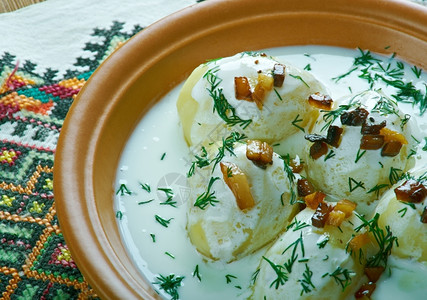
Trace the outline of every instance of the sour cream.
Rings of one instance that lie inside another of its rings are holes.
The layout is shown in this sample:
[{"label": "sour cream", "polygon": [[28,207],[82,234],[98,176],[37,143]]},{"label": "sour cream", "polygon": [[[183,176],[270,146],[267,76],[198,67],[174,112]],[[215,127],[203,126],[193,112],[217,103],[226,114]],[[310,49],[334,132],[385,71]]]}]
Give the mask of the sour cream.
[{"label": "sour cream", "polygon": [[[116,197],[114,209],[118,213],[117,223],[129,255],[141,272],[159,293],[166,299],[171,299],[158,282],[159,274],[166,276],[174,273],[174,278],[183,276],[181,284],[177,289],[180,299],[246,299],[251,295],[251,279],[259,264],[261,257],[268,251],[268,246],[253,254],[228,264],[210,261],[197,252],[188,238],[186,228],[186,207],[185,202],[189,193],[186,183],[186,174],[191,166],[192,152],[186,144],[176,108],[176,101],[182,85],[175,88],[148,112],[135,129],[125,148],[118,166],[116,181]],[[289,62],[298,68],[308,70],[326,86],[332,99],[337,100],[351,94],[357,94],[370,88],[367,81],[358,77],[360,73],[356,71],[338,80],[340,75],[344,74],[353,68],[354,58],[360,55],[360,51],[331,47],[307,46],[269,49],[263,52]],[[427,284],[411,284],[409,289],[407,283],[415,283],[427,277],[427,266],[415,262],[389,257],[389,267],[378,283],[373,299],[391,299],[390,295],[401,295],[407,299],[417,299],[427,294]],[[427,152],[421,149],[426,146],[425,133],[427,129],[427,113],[420,117],[418,106],[399,103],[400,108],[416,121],[418,130],[412,134],[418,145],[415,153],[416,166],[427,166]],[[405,79],[413,82],[418,89],[425,91],[424,85],[427,81],[427,74],[423,72],[418,79],[410,66],[404,64]],[[295,143],[274,146],[284,152],[295,153],[301,133],[295,136]],[[374,86],[381,89],[386,93],[393,93],[394,89],[382,83]],[[382,57],[383,61],[395,67],[396,62],[394,58]]]}]

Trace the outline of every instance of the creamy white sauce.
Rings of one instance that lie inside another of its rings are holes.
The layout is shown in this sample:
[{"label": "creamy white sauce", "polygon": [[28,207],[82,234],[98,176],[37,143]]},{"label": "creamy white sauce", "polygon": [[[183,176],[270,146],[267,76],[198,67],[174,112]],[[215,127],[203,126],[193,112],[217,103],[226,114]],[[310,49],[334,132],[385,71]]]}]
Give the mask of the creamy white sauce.
[{"label": "creamy white sauce", "polygon": [[[257,268],[261,257],[266,249],[230,264],[206,261],[195,249],[188,239],[185,228],[186,224],[186,211],[184,203],[188,190],[186,183],[186,175],[191,163],[191,154],[185,142],[176,109],[176,102],[181,85],[173,90],[161,101],[150,110],[137,127],[128,142],[122,155],[117,173],[115,190],[119,190],[121,184],[125,184],[132,194],[117,195],[114,210],[122,213],[121,219],[118,218],[118,225],[125,245],[138,268],[150,282],[157,282],[158,274],[166,275],[186,276],[178,290],[181,299],[246,299],[252,292],[248,289],[252,274]],[[356,72],[336,83],[331,79],[352,69],[354,57],[359,55],[359,51],[328,47],[307,46],[271,49],[264,52],[289,62],[302,69],[310,63],[311,71],[329,89],[332,100],[369,89],[367,82],[357,77]],[[395,299],[396,294],[409,299],[420,299],[427,294],[427,285],[419,283],[427,277],[427,267],[416,263],[390,257],[391,272],[383,275],[374,294],[374,299]],[[399,103],[403,111],[411,114],[418,124],[418,130],[413,136],[420,141],[420,148],[426,144],[424,138],[427,131],[427,112],[420,118],[418,107]],[[414,76],[410,65],[405,65],[406,78],[418,83],[417,88],[424,90],[422,83],[427,81],[427,75],[423,72],[419,80]],[[177,208],[161,204],[167,198],[164,192],[156,190],[160,188],[169,188],[173,190]],[[418,165],[427,166],[427,152],[419,149],[417,155]],[[167,228],[156,222],[155,215],[170,221]],[[167,299],[171,297],[159,289],[159,285],[153,284],[157,291]],[[147,184],[152,188],[150,193],[141,188],[140,183]],[[201,281],[193,274],[197,265]],[[145,204],[138,203],[155,199]],[[383,89],[389,89],[384,84]]]}]

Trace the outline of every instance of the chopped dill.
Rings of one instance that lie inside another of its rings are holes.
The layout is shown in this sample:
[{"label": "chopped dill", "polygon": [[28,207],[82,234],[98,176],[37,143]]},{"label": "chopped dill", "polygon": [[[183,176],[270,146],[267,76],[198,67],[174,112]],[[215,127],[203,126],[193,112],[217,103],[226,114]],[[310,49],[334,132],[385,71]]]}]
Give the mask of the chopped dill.
[{"label": "chopped dill", "polygon": [[232,282],[232,279],[236,279],[237,277],[233,275],[229,274],[228,274],[226,275],[225,276],[227,285],[228,284]]},{"label": "chopped dill", "polygon": [[210,205],[215,206],[215,203],[217,203],[220,201],[216,200],[215,191],[211,192],[211,190],[212,186],[215,181],[221,179],[218,177],[211,177],[209,181],[207,191],[198,196],[194,204],[195,207],[198,207],[203,210],[204,209],[210,204]]},{"label": "chopped dill", "polygon": [[276,94],[280,101],[283,101],[283,99],[279,93],[275,88],[274,90],[275,94]]},{"label": "chopped dill", "polygon": [[312,277],[313,273],[309,268],[307,264],[305,264],[305,270],[303,274],[303,278],[298,280],[298,282],[300,282],[302,289],[300,295],[301,296],[305,293],[310,293],[315,287],[313,283],[312,282]]},{"label": "chopped dill", "polygon": [[297,115],[293,121],[292,120],[291,124],[296,127],[303,132],[305,132],[305,129],[297,124],[298,123],[303,121],[303,119],[299,119],[299,115],[300,116],[298,113]]},{"label": "chopped dill", "polygon": [[172,297],[171,300],[178,300],[179,298],[178,288],[181,286],[181,283],[184,278],[184,276],[176,276],[173,274],[166,276],[159,274],[160,275],[156,277],[158,281],[152,283],[158,285],[159,285],[160,289],[163,290]]},{"label": "chopped dill", "polygon": [[416,67],[416,66],[412,66],[414,67],[411,67],[412,72],[413,72],[418,79],[419,79],[422,73],[422,69]]},{"label": "chopped dill", "polygon": [[258,275],[259,275],[260,270],[259,268],[252,274],[251,279],[251,284],[254,285],[256,281]]},{"label": "chopped dill", "polygon": [[356,156],[355,163],[357,163],[360,159],[366,152],[366,150],[362,150],[364,151],[360,152],[361,149],[359,148],[357,153]]},{"label": "chopped dill", "polygon": [[333,150],[331,149],[327,155],[325,156],[324,161],[326,161],[331,158],[335,156],[335,154]]},{"label": "chopped dill", "polygon": [[173,218],[168,219],[164,219],[158,215],[155,215],[155,220],[161,225],[167,228],[168,227],[170,223]]},{"label": "chopped dill", "polygon": [[352,192],[358,188],[360,188],[365,189],[364,184],[362,181],[356,181],[354,178],[350,177],[348,178],[349,186],[349,191]]},{"label": "chopped dill", "polygon": [[246,120],[242,119],[236,115],[235,109],[228,101],[225,97],[222,91],[222,88],[218,88],[222,80],[216,75],[220,68],[216,67],[209,70],[204,74],[203,79],[204,77],[211,86],[207,89],[210,96],[213,100],[213,111],[218,113],[219,117],[226,122],[227,125],[232,126],[239,125],[243,129],[250,125],[252,121],[250,118]]},{"label": "chopped dill", "polygon": [[302,221],[300,221],[295,218],[294,217],[294,221],[290,224],[287,226],[287,230],[291,229],[292,227],[294,232],[310,226],[310,224],[308,224]]},{"label": "chopped dill", "polygon": [[267,258],[263,256],[262,258],[269,263],[269,264],[274,271],[275,271],[277,278],[271,282],[273,283],[270,284],[270,289],[273,285],[277,290],[281,285],[283,285],[288,281],[288,277],[285,271],[285,267],[281,265],[277,265]]},{"label": "chopped dill", "polygon": [[324,248],[329,241],[329,236],[327,235],[322,235],[317,242],[317,245],[319,248],[320,249]]},{"label": "chopped dill", "polygon": [[132,190],[131,192],[126,185],[127,184],[121,184],[118,190],[117,189],[116,195],[119,194],[121,195],[119,196],[124,196],[125,194],[130,195],[132,194]]},{"label": "chopped dill", "polygon": [[369,193],[375,192],[376,193],[376,197],[378,197],[381,189],[386,188],[390,185],[388,184],[377,184],[368,191],[366,192]]},{"label": "chopped dill", "polygon": [[165,156],[166,156],[166,152],[164,153],[163,153],[160,160],[164,160]]},{"label": "chopped dill", "polygon": [[374,217],[370,220],[366,220],[362,215],[356,214],[356,215],[363,223],[354,230],[358,232],[363,228],[367,228],[368,232],[373,233],[374,239],[378,246],[378,251],[367,259],[366,267],[386,267],[388,258],[391,252],[393,245],[398,246],[398,240],[396,236],[394,236],[390,230],[390,226],[385,226],[385,231],[379,226],[378,221],[380,214],[376,213]]},{"label": "chopped dill", "polygon": [[175,256],[170,253],[166,251],[164,254],[165,254],[173,259],[175,259]]},{"label": "chopped dill", "polygon": [[397,168],[391,167],[390,170],[389,175],[389,179],[390,185],[392,185],[396,183],[400,180],[403,174],[403,172],[402,170]]},{"label": "chopped dill", "polygon": [[355,274],[356,273],[352,271],[347,269],[344,269],[339,266],[331,273],[327,273],[321,276],[324,277],[329,276],[333,278],[337,284],[341,285],[342,289],[342,291],[351,284],[352,278],[351,276]]},{"label": "chopped dill", "polygon": [[153,244],[154,243],[156,242],[156,238],[155,234],[150,233],[152,234],[150,234]]},{"label": "chopped dill", "polygon": [[310,88],[310,86],[305,82],[301,76],[297,75],[290,74],[288,75],[296,79],[301,81],[306,87]]},{"label": "chopped dill", "polygon": [[212,172],[213,172],[217,164],[222,160],[226,153],[226,150],[231,156],[235,156],[234,151],[234,143],[239,142],[241,142],[248,137],[244,134],[240,134],[239,132],[231,132],[231,134],[224,139],[223,137],[222,142],[222,146],[218,148],[218,152],[216,156],[214,157],[210,163],[214,163],[212,170]]},{"label": "chopped dill", "polygon": [[116,219],[117,217],[120,221],[122,219],[123,215],[123,214],[120,210],[116,212]]},{"label": "chopped dill", "polygon": [[197,278],[199,281],[200,282],[201,280],[201,276],[199,270],[199,265],[196,265],[196,266],[192,274],[193,277],[197,277]]},{"label": "chopped dill", "polygon": [[149,184],[145,183],[146,184],[142,183],[139,183],[141,188],[149,193],[151,192],[151,188]]},{"label": "chopped dill", "polygon": [[138,202],[138,205],[142,205],[147,204],[153,201],[154,201],[154,199],[150,199],[150,200]]}]

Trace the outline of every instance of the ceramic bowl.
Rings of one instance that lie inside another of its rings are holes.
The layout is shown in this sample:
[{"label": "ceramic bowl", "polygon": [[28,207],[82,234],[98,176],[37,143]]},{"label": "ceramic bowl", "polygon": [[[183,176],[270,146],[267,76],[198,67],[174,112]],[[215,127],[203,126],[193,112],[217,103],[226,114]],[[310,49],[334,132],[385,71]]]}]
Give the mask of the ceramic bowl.
[{"label": "ceramic bowl", "polygon": [[58,216],[63,234],[74,259],[88,282],[102,299],[159,299],[157,295],[129,258],[119,233],[113,208],[115,175],[121,153],[133,129],[145,114],[162,96],[188,76],[192,69],[208,59],[232,55],[238,52],[290,45],[326,45],[354,48],[358,47],[385,54],[396,52],[401,59],[427,70],[427,9],[407,1],[381,0],[282,0],[209,0],[178,12],[148,27],[131,39],[110,56],[95,72],[78,95],[67,116],[59,138],[55,161],[54,180],[54,190]]}]

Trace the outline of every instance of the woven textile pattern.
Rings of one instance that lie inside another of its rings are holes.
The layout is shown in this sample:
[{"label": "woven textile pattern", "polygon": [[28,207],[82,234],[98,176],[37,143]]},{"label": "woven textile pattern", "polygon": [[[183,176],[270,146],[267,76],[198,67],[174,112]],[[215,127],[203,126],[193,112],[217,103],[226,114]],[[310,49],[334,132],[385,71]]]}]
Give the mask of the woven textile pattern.
[{"label": "woven textile pattern", "polygon": [[69,108],[79,91],[100,63],[123,42],[143,28],[135,26],[132,32],[123,32],[123,23],[114,22],[109,29],[94,29],[93,37],[96,42],[90,41],[81,47],[93,54],[90,58],[76,57],[75,70],[69,70],[58,80],[58,70],[46,69],[41,75],[36,72],[37,62],[21,61],[11,53],[0,53],[0,291],[3,299],[91,299],[97,297],[76,266],[61,233],[56,214],[53,190],[53,176],[55,148],[63,122]]}]

